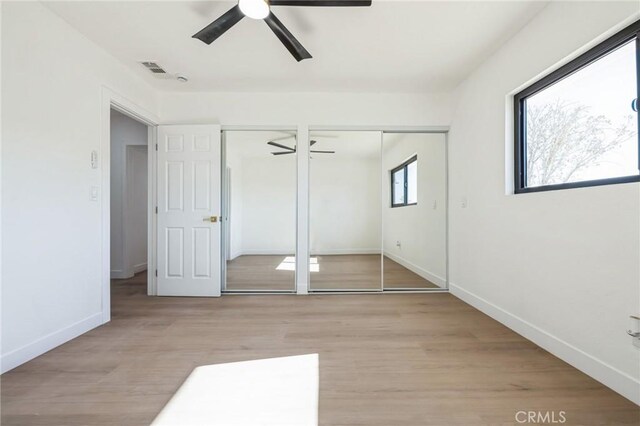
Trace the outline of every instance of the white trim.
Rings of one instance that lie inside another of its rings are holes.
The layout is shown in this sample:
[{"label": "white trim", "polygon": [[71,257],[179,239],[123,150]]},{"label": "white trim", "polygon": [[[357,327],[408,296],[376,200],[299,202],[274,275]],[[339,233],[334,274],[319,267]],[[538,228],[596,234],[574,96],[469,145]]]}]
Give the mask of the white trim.
[{"label": "white trim", "polygon": [[351,249],[328,249],[316,250],[310,249],[310,256],[321,256],[344,255],[381,255],[382,252],[380,248],[353,248]]},{"label": "white trim", "polygon": [[449,175],[449,132],[444,132],[445,144],[445,215],[445,277],[444,288],[449,290],[450,282],[450,223],[451,225],[450,216],[450,198]]},{"label": "white trim", "polygon": [[241,256],[250,255],[258,256],[261,255],[286,256],[295,256],[294,251],[296,250],[290,250],[268,249],[250,249],[246,250],[242,250],[238,251],[233,254],[233,259]]},{"label": "white trim", "polygon": [[437,285],[441,288],[446,288],[446,279],[423,268],[403,258],[388,252],[384,252],[384,256],[385,256],[418,275],[427,280]]},{"label": "white trim", "polygon": [[450,293],[506,326],[559,358],[640,406],[640,381],[608,364],[521,318],[499,307],[483,298],[464,289],[454,283],[450,283]]},{"label": "white trim", "polygon": [[375,125],[369,126],[357,126],[325,125],[309,125],[309,131],[379,131],[385,133],[446,133],[450,130],[449,126],[379,126]]},{"label": "white trim", "polygon": [[111,279],[127,279],[133,277],[133,273],[127,273],[127,271],[119,270],[111,270],[110,273]]},{"label": "white trim", "polygon": [[264,131],[287,132],[297,132],[298,128],[294,125],[221,125],[222,132],[229,131]]},{"label": "white trim", "polygon": [[[235,251],[237,252],[230,252],[228,261],[231,261],[243,255],[244,254],[240,251]],[[225,279],[225,288],[226,286],[226,278]],[[224,275],[226,276],[226,274]],[[225,263],[226,265],[226,262]]]},{"label": "white trim", "polygon": [[[312,250],[310,252],[310,256],[335,255],[366,255],[375,254],[380,255],[382,251],[378,248],[356,248],[352,249],[329,249],[316,251]],[[233,253],[233,258],[246,255],[263,255],[286,256],[295,256],[292,250],[266,249],[246,249],[248,250],[243,250]]]},{"label": "white trim", "polygon": [[56,347],[61,345],[101,325],[103,317],[102,313],[97,313],[60,330],[55,331],[35,341],[3,355],[1,361],[1,373],[4,373],[41,355]]},{"label": "white trim", "polygon": [[[101,215],[101,273],[102,293],[101,308],[102,323],[109,322],[111,317],[110,290],[111,268],[110,261],[110,155],[111,146],[110,123],[110,116],[112,108],[128,116],[149,126],[149,152],[154,154],[149,156],[150,166],[149,170],[152,187],[149,197],[150,201],[155,199],[155,131],[153,127],[159,123],[159,119],[153,114],[122,96],[106,86],[102,86],[101,93],[101,130],[99,163],[101,170],[101,199],[100,203]],[[155,216],[150,205],[149,212],[151,216],[149,222],[154,231],[149,233],[148,239],[155,233]],[[155,278],[154,274],[149,274],[148,281],[149,292],[155,286]],[[153,257],[149,258],[148,263],[155,268],[155,252]],[[153,245],[155,241],[147,241]],[[153,206],[155,212],[155,200]]]},{"label": "white trim", "polygon": [[157,295],[157,278],[155,271],[157,268],[157,216],[156,212],[157,200],[157,151],[155,148],[157,145],[157,126],[148,126],[148,183],[149,187],[148,196],[147,223],[148,227],[147,232],[147,269],[149,272],[147,278],[147,295],[152,296]]},{"label": "white trim", "polygon": [[309,258],[310,242],[309,223],[310,212],[309,157],[309,127],[306,125],[299,125],[297,129],[297,148],[296,152],[297,170],[296,225],[296,275],[295,279],[296,283],[296,293],[300,295],[305,295],[309,293],[310,273],[308,258]]},{"label": "white trim", "polygon": [[147,270],[147,264],[146,262],[144,263],[133,265],[133,273],[136,274],[137,274],[146,270]]}]

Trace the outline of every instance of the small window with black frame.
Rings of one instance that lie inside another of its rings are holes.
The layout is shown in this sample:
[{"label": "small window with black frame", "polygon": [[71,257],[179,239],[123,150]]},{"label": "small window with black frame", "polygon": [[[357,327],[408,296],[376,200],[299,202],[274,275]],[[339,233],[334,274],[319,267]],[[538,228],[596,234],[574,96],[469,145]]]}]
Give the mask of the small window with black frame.
[{"label": "small window with black frame", "polygon": [[418,171],[417,166],[417,154],[403,163],[391,170],[390,174],[391,178],[391,207],[400,207],[413,205],[417,205],[417,175]]}]

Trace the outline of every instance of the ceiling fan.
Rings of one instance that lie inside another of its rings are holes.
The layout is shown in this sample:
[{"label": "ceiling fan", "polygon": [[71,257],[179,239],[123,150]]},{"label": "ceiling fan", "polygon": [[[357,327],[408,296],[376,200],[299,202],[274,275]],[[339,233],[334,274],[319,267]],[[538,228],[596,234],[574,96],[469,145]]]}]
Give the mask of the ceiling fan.
[{"label": "ceiling fan", "polygon": [[[286,151],[272,152],[273,155],[283,155],[292,154],[296,153],[296,145],[292,148],[281,144],[274,141],[270,141],[266,144],[280,148]],[[331,154],[335,154],[335,151],[325,150],[310,150],[310,153]],[[313,146],[318,141],[314,140],[310,140],[310,146]]]},{"label": "ceiling fan", "polygon": [[371,6],[373,0],[239,0],[237,5],[232,8],[217,19],[191,37],[201,40],[206,44],[210,44],[246,16],[253,19],[263,19],[272,31],[295,58],[299,62],[313,57],[270,10],[271,6],[303,6],[326,7],[344,7]]}]

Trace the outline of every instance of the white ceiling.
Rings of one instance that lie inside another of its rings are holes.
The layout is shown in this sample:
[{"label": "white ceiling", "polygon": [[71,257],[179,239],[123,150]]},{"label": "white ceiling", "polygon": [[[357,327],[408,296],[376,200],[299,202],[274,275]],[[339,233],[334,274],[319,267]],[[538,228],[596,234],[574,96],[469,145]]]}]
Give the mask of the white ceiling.
[{"label": "white ceiling", "polygon": [[[469,2],[403,1],[374,0],[371,8],[273,7],[273,11],[314,57],[298,64],[263,22],[245,18],[209,46],[191,36],[233,6],[236,2],[222,1],[180,2],[153,1],[45,2],[48,7],[90,39],[109,52],[158,89],[170,91],[194,91],[317,92],[321,91],[366,92],[444,92],[452,89],[501,44],[512,36],[547,4],[543,1],[473,1]],[[155,60],[169,72],[182,74],[190,78],[188,83],[154,78],[138,61]]]}]

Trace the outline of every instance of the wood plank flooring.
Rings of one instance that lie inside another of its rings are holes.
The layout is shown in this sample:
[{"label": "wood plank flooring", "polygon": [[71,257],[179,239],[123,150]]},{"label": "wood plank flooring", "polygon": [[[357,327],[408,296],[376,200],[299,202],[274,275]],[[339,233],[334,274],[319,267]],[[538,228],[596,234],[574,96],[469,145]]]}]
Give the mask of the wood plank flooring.
[{"label": "wood plank flooring", "polygon": [[[381,291],[381,269],[380,255],[366,254],[359,255],[311,255],[311,279],[310,286],[311,290],[332,290]],[[293,255],[244,255],[227,262],[227,291],[295,291],[295,272],[293,268],[295,263]],[[384,288],[390,290],[401,288],[416,289],[438,288],[438,286],[427,280],[387,257],[384,257]]]},{"label": "wood plank flooring", "polygon": [[514,417],[518,410],[565,411],[566,425],[638,425],[640,418],[639,407],[449,294],[268,296],[225,296],[218,299],[147,297],[143,276],[113,285],[112,321],[1,376],[1,422],[2,426],[148,425],[195,366],[312,353],[320,354],[320,425],[414,426],[425,425],[516,425]]},{"label": "wood plank flooring", "polygon": [[226,291],[295,291],[295,259],[294,255],[241,255],[227,262],[227,276]]}]

